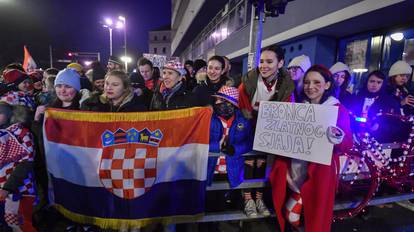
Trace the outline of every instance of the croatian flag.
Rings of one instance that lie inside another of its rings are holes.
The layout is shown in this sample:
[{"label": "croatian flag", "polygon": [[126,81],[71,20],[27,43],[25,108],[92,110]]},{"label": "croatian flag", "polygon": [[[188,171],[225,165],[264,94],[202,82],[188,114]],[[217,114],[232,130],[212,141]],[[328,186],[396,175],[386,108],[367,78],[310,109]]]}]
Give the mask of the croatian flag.
[{"label": "croatian flag", "polygon": [[204,210],[210,122],[212,111],[207,108],[192,108],[188,109],[158,112],[132,113],[106,113],[71,111],[54,109],[47,109],[44,124],[44,136],[47,166],[52,187],[51,202],[66,217],[79,223],[94,224],[102,228],[118,229],[123,228],[139,228],[155,222],[170,223],[189,221],[201,216]]}]

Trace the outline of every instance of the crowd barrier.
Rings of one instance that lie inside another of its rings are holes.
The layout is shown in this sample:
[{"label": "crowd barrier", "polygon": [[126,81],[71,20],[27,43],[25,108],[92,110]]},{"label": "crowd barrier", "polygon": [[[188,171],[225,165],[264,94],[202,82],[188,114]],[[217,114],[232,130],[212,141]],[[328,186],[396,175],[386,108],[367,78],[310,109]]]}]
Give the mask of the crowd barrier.
[{"label": "crowd barrier", "polygon": [[[204,222],[237,221],[254,220],[261,219],[266,217],[259,215],[251,219],[245,215],[242,208],[239,210],[231,210],[227,211],[206,213],[204,216],[193,222],[201,223]],[[392,195],[380,196],[374,196],[367,205],[372,206],[392,203],[407,204],[403,202],[414,199],[414,193],[397,193]],[[266,188],[270,188],[270,184],[267,178],[268,174],[269,174],[274,157],[274,155],[267,155],[267,159],[266,178],[260,179],[247,179],[234,189],[245,189]],[[356,206],[361,199],[356,199],[347,201],[335,202],[334,211],[350,209]],[[207,191],[231,190],[230,186],[227,181],[213,181],[212,185],[207,187]],[[401,143],[388,143],[382,145],[384,149],[395,149],[401,147]],[[250,156],[264,155],[260,152],[253,151],[242,155],[245,157]],[[271,205],[268,206],[272,213],[269,217],[276,218]],[[210,153],[209,156],[212,157],[220,156],[220,153]]]}]

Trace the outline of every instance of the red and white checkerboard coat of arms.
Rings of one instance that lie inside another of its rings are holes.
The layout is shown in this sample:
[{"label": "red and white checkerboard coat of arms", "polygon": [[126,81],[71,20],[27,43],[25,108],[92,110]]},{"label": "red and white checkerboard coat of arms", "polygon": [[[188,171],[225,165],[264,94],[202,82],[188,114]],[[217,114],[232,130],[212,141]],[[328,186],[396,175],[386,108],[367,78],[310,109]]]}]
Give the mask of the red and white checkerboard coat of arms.
[{"label": "red and white checkerboard coat of arms", "polygon": [[103,149],[99,170],[99,176],[104,187],[117,196],[126,199],[133,199],[139,197],[149,191],[156,179],[156,165],[157,161],[158,147],[151,146],[140,144],[116,144],[116,145],[105,147]]}]

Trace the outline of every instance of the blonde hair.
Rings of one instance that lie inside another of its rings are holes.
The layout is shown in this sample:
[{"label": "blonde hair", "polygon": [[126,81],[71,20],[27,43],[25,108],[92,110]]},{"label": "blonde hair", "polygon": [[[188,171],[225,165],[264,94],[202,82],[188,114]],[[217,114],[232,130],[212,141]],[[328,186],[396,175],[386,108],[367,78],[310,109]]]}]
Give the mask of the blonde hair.
[{"label": "blonde hair", "polygon": [[129,90],[131,87],[131,83],[130,79],[124,71],[118,70],[114,70],[109,72],[105,75],[105,79],[106,81],[109,76],[114,76],[120,79],[122,82],[124,86],[124,90],[125,89]]}]

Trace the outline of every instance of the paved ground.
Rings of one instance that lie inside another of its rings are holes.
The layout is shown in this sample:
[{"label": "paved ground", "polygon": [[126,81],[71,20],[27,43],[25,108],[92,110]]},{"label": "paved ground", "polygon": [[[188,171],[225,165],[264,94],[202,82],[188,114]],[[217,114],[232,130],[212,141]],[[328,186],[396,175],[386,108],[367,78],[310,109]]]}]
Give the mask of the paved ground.
[{"label": "paved ground", "polygon": [[[358,216],[354,218],[333,223],[332,232],[414,232],[414,203],[408,206],[411,210],[403,207],[395,203],[393,204],[389,204],[382,206],[373,206],[368,208],[368,213],[362,216]],[[203,223],[199,224],[198,231],[220,231],[231,232],[235,231],[250,232],[268,232],[266,231],[278,232],[277,227],[276,220],[274,217],[265,219],[244,221],[241,223],[236,221],[232,222],[225,222],[212,224],[210,223]]]},{"label": "paved ground", "polygon": [[355,218],[346,220],[339,222],[334,223],[332,231],[337,232],[350,232],[348,231],[357,232],[414,232],[414,212],[397,204],[390,204],[383,206],[376,206],[368,208],[368,214],[363,216],[359,216]]}]

